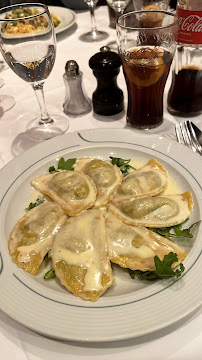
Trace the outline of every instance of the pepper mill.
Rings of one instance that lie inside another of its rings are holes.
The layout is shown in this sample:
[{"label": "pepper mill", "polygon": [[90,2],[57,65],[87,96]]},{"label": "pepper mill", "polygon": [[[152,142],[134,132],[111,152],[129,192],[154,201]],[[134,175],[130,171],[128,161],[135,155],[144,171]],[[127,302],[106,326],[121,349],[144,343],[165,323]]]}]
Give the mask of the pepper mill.
[{"label": "pepper mill", "polygon": [[91,102],[89,98],[87,97],[83,88],[82,82],[83,74],[79,69],[77,62],[73,60],[69,60],[66,64],[65,69],[65,73],[63,76],[64,81],[66,89],[65,100],[64,105],[63,103],[64,112],[69,115],[80,115],[88,113],[91,109]]},{"label": "pepper mill", "polygon": [[120,68],[122,64],[120,57],[117,53],[110,51],[109,46],[105,46],[100,49],[100,52],[91,57],[89,61],[89,65],[93,72],[93,73],[97,80],[97,87],[93,94],[92,99],[93,105],[93,109],[96,114],[108,116],[116,114],[121,112],[124,108],[124,99],[123,92],[117,85],[117,77],[120,71]]}]

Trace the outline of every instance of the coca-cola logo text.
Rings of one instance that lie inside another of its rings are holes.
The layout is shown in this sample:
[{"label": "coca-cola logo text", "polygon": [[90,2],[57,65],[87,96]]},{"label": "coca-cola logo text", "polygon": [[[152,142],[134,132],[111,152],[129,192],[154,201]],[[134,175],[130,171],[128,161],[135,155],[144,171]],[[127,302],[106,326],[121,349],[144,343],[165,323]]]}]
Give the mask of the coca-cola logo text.
[{"label": "coca-cola logo text", "polygon": [[177,40],[179,43],[192,44],[202,44],[202,11],[192,10],[183,9],[178,7],[177,9],[177,13],[179,20],[179,29],[178,33]]},{"label": "coca-cola logo text", "polygon": [[191,15],[187,17],[186,18],[180,17],[179,18],[179,24],[182,31],[202,32],[202,17],[201,17],[197,15]]}]

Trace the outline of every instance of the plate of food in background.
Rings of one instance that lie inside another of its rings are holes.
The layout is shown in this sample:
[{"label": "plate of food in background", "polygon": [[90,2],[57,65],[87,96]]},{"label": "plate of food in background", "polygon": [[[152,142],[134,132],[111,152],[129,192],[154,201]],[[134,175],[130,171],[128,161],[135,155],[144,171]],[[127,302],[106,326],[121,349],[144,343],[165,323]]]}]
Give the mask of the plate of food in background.
[{"label": "plate of food in background", "polygon": [[[40,17],[40,23],[38,18],[34,19],[34,18],[29,19],[29,16],[36,15],[34,14],[39,14],[39,9],[36,7],[22,8],[15,9],[7,13],[2,15],[6,19],[11,20],[2,24],[1,32],[3,36],[8,38],[17,36],[24,37],[30,36],[34,34],[40,35],[41,34],[48,31],[47,24],[48,24],[46,18],[43,14]],[[50,6],[49,10],[51,14],[56,34],[57,34],[71,27],[75,23],[76,19],[76,14],[72,10],[65,8],[54,6]],[[19,21],[17,20],[23,17],[27,17],[27,19],[23,21]]]}]

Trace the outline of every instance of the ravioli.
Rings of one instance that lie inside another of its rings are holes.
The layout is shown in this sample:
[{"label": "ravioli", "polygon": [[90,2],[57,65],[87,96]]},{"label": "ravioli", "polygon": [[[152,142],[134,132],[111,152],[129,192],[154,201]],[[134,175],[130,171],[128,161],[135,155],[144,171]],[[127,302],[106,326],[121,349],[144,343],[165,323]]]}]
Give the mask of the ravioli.
[{"label": "ravioli", "polygon": [[113,283],[113,276],[108,253],[108,248],[106,236],[105,220],[102,212],[99,210],[93,209],[95,210],[89,210],[76,217],[69,218],[55,237],[52,249],[52,260],[55,273],[61,283],[65,287],[76,296],[78,296],[85,300],[96,301],[106,290]]},{"label": "ravioli", "polygon": [[31,185],[38,190],[43,194],[48,196],[61,207],[66,214],[70,216],[75,216],[86,210],[94,205],[96,198],[97,191],[94,183],[90,177],[86,175],[81,172],[73,171],[62,171],[55,173],[42,175],[36,178],[31,181]]},{"label": "ravioli", "polygon": [[176,267],[184,259],[187,254],[186,251],[173,242],[163,237],[144,227],[136,227],[122,223],[122,221],[112,214],[106,214],[106,226],[109,249],[110,260],[124,268],[129,268],[133,270],[147,271],[151,271],[155,270],[154,256],[158,256],[163,261],[164,256],[172,252],[177,254],[178,258],[178,262],[174,263],[172,267]]},{"label": "ravioli", "polygon": [[131,197],[136,198],[149,196],[153,196],[157,195],[166,189],[167,183],[167,175],[166,171],[162,165],[155,159],[151,159],[147,164],[139,169],[134,171],[124,178],[122,184],[118,186],[114,194],[113,202],[120,202],[124,200],[130,199]]},{"label": "ravioli", "polygon": [[95,203],[93,208],[100,208],[107,205],[108,202],[111,201],[114,192],[118,185],[120,185],[122,181],[122,174],[119,168],[115,165],[113,165],[108,161],[101,159],[79,158],[81,159],[77,159],[75,167],[76,170],[81,170],[93,180],[96,186],[97,190],[97,195]]},{"label": "ravioli", "polygon": [[51,249],[53,238],[56,233],[67,217],[57,204],[47,201],[27,212],[17,223],[11,233],[8,243],[9,251],[13,261],[21,268],[33,275],[37,273],[46,253]]},{"label": "ravioli", "polygon": [[109,210],[123,220],[125,223],[136,226],[157,227],[168,227],[176,225],[181,223],[187,219],[190,215],[192,211],[193,207],[193,201],[192,196],[190,192],[186,192],[182,194],[150,197],[143,198],[126,200],[121,203],[116,204],[110,203]]}]

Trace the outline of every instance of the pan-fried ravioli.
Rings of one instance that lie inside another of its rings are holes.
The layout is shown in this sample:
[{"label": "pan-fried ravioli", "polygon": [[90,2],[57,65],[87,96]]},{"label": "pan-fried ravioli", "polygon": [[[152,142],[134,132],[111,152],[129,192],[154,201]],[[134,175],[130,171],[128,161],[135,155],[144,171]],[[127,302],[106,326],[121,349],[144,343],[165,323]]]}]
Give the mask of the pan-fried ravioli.
[{"label": "pan-fried ravioli", "polygon": [[186,192],[182,194],[150,197],[143,198],[126,200],[120,203],[116,204],[110,203],[109,210],[124,221],[125,223],[136,226],[157,227],[168,227],[176,225],[181,223],[185,221],[190,215],[192,211],[193,207],[193,201],[192,196],[190,192]]},{"label": "pan-fried ravioli", "polygon": [[139,169],[134,171],[124,178],[122,184],[118,186],[114,194],[113,202],[119,202],[130,199],[131,197],[136,198],[142,197],[153,196],[157,195],[166,189],[167,183],[167,175],[166,171],[162,165],[155,159],[151,159],[147,164]]},{"label": "pan-fried ravioli", "polygon": [[172,252],[177,254],[178,262],[174,263],[172,267],[176,267],[184,259],[187,254],[186,251],[173,242],[163,237],[144,227],[137,227],[125,224],[118,218],[112,214],[106,214],[106,226],[110,260],[124,268],[129,268],[133,270],[147,271],[151,271],[155,270],[154,256],[158,256],[163,261],[164,256]]},{"label": "pan-fried ravioli", "polygon": [[76,217],[68,219],[55,237],[52,249],[52,260],[55,273],[62,285],[75,295],[80,297],[85,300],[96,301],[106,290],[113,283],[113,276],[108,253],[108,248],[106,236],[105,220],[103,214],[100,210],[89,210]]},{"label": "pan-fried ravioli", "polygon": [[34,208],[26,213],[17,223],[11,233],[8,243],[9,252],[14,262],[21,268],[33,275],[37,273],[46,253],[51,249],[53,238],[67,217],[58,205],[47,201],[46,202]]},{"label": "pan-fried ravioli", "polygon": [[122,174],[120,170],[116,165],[112,165],[111,162],[104,160],[100,159],[80,158],[79,160],[78,158],[74,167],[76,170],[80,170],[90,177],[94,182],[96,186],[97,190],[97,195],[96,200],[94,206],[96,208],[100,208],[106,205],[112,198],[114,192],[118,185],[120,185],[122,181]]},{"label": "pan-fried ravioli", "polygon": [[90,208],[94,205],[96,198],[97,191],[94,183],[90,177],[86,175],[81,172],[67,170],[51,174],[42,175],[32,180],[31,181],[31,185],[38,190],[43,194],[48,196],[61,207],[66,214],[70,216],[75,216]]}]

